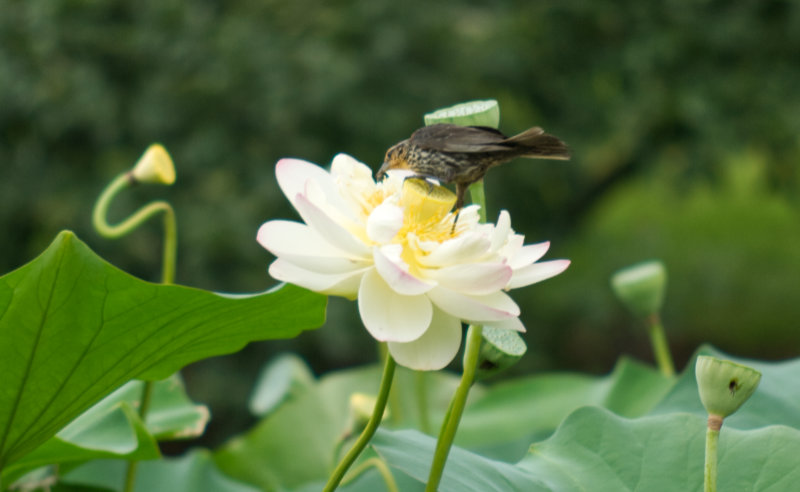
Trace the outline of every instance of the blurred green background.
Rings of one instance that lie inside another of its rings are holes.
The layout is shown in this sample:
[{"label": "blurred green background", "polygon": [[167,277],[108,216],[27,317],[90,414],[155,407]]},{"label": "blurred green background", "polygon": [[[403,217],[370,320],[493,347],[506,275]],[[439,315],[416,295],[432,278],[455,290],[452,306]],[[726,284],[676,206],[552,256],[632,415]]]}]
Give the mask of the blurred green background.
[{"label": "blurred green background", "polygon": [[[564,0],[558,2],[296,1],[231,2],[156,0],[116,2],[61,0],[0,1],[0,271],[7,272],[34,258],[62,228],[72,229],[103,257],[143,279],[159,279],[161,238],[157,221],[121,241],[102,240],[90,227],[92,203],[111,178],[130,167],[152,141],[162,142],[175,159],[179,179],[172,188],[138,188],[116,200],[111,219],[121,218],[147,199],[168,198],[177,209],[179,233],[178,282],[207,289],[237,292],[264,290],[274,284],[265,271],[272,257],[255,243],[256,229],[267,219],[296,217],[274,181],[274,164],[280,157],[300,157],[326,166],[337,152],[348,152],[377,170],[386,148],[421,126],[423,113],[466,100],[496,98],[501,107],[501,130],[510,135],[538,124],[569,143],[575,156],[568,162],[519,160],[492,171],[486,183],[490,218],[502,208],[510,210],[514,227],[531,241],[552,240],[549,258],[571,258],[571,269],[553,280],[515,292],[528,332],[529,353],[509,375],[556,369],[607,372],[621,353],[652,360],[647,336],[612,297],[607,280],[616,269],[645,259],[662,258],[670,274],[664,320],[679,368],[703,340],[740,356],[776,359],[796,355],[800,344],[800,210],[797,167],[800,162],[800,4],[787,1],[669,1],[661,2]],[[238,354],[196,364],[185,371],[192,396],[213,406],[212,439],[246,420],[246,396],[262,364],[278,351],[300,351],[317,373],[374,360],[374,344],[360,325],[354,303],[331,298],[327,326],[296,340],[254,344]]]}]

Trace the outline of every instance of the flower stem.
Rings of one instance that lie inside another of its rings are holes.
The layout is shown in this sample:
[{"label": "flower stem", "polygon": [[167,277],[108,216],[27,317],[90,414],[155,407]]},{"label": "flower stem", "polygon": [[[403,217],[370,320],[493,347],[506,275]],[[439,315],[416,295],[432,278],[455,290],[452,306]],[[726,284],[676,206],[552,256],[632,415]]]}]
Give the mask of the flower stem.
[{"label": "flower stem", "polygon": [[371,467],[375,467],[383,479],[388,492],[399,492],[396,482],[389,468],[384,461],[377,457],[373,457],[366,460],[361,464],[353,469],[343,481],[344,484],[348,483],[357,477]]},{"label": "flower stem", "polygon": [[473,382],[480,351],[480,347],[482,339],[482,325],[470,325],[466,339],[462,378],[452,400],[440,432],[436,447],[426,488],[426,492],[432,492],[436,491],[441,480],[447,458],[455,436],[466,402],[469,391]]},{"label": "flower stem", "polygon": [[674,366],[662,323],[658,315],[654,314],[647,318],[648,328],[652,346],[657,363],[660,370],[665,376],[672,377],[675,373]]},{"label": "flower stem", "polygon": [[704,492],[717,492],[717,466],[718,446],[719,434],[722,423],[722,418],[715,415],[709,415],[706,435],[705,454],[704,483]]},{"label": "flower stem", "polygon": [[428,385],[427,373],[424,371],[415,371],[415,385],[417,405],[418,410],[419,426],[420,430],[425,434],[429,434],[431,429],[429,412],[428,397],[427,393]]},{"label": "flower stem", "polygon": [[391,355],[387,355],[377,398],[372,415],[366,426],[356,442],[347,454],[338,465],[330,477],[323,491],[330,492],[336,489],[347,471],[366,446],[374,434],[382,419],[392,384],[396,363]]},{"label": "flower stem", "polygon": [[[174,284],[177,248],[177,230],[174,210],[170,204],[164,201],[154,201],[142,207],[120,223],[113,225],[108,223],[107,218],[108,209],[113,198],[122,190],[136,183],[131,172],[127,172],[116,177],[101,194],[96,203],[93,212],[93,224],[96,230],[104,237],[115,239],[128,234],[137,228],[147,220],[160,212],[164,213],[163,221],[164,235],[164,240],[162,252],[162,272],[161,283],[166,284]],[[142,392],[139,409],[139,416],[145,423],[152,394],[153,383],[145,380]],[[129,461],[125,476],[124,491],[130,492],[134,491],[136,471],[138,462]]]}]

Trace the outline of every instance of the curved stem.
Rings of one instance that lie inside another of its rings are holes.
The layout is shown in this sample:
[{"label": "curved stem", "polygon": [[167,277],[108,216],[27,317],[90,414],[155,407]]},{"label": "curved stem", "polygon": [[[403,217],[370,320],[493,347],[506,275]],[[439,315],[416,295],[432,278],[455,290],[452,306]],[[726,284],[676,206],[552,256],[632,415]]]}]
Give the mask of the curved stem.
[{"label": "curved stem", "polygon": [[648,318],[648,328],[655,357],[658,366],[662,374],[671,377],[675,374],[674,366],[662,323],[658,315],[653,315]]},{"label": "curved stem", "polygon": [[366,446],[374,434],[382,419],[391,388],[396,366],[396,363],[392,357],[387,354],[382,379],[380,385],[376,403],[369,421],[356,442],[347,454],[338,465],[330,477],[323,491],[330,492],[336,489],[347,471]]},{"label": "curved stem", "polygon": [[382,477],[386,486],[388,492],[399,492],[396,482],[389,468],[384,461],[377,457],[373,457],[366,460],[361,464],[353,469],[342,482],[344,484],[349,483],[361,474],[371,467],[375,467]]},{"label": "curved stem", "polygon": [[470,325],[466,339],[462,378],[455,393],[441,430],[437,443],[425,492],[432,492],[436,491],[441,480],[448,454],[453,442],[466,402],[469,391],[473,382],[480,351],[480,347],[482,339],[482,325]]},{"label": "curved stem", "polygon": [[[108,209],[113,198],[122,190],[136,183],[131,171],[117,176],[101,194],[96,203],[93,212],[93,225],[98,232],[105,237],[115,239],[130,233],[147,220],[160,212],[164,213],[163,223],[164,233],[164,240],[162,252],[162,272],[161,283],[166,284],[174,284],[177,247],[177,230],[175,212],[171,205],[165,201],[154,201],[142,207],[121,222],[113,225],[108,223],[107,218]],[[142,392],[139,409],[139,415],[144,423],[146,419],[152,394],[153,385],[152,381],[145,381]],[[134,490],[136,472],[138,461],[129,461],[125,476],[124,491],[130,492]]]}]

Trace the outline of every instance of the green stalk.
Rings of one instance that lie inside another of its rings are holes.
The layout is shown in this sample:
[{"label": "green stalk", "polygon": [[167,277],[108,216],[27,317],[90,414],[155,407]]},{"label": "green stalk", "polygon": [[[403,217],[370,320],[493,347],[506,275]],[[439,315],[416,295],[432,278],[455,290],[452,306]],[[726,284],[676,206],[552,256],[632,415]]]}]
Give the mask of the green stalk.
[{"label": "green stalk", "polygon": [[382,379],[380,384],[379,391],[373,413],[363,431],[354,445],[336,468],[330,477],[323,491],[326,492],[331,492],[336,489],[347,471],[355,461],[371,439],[378,427],[382,419],[392,385],[396,364],[393,358],[387,354]]},{"label": "green stalk", "polygon": [[420,430],[425,434],[429,434],[431,429],[427,389],[427,382],[428,380],[426,371],[415,371],[415,386],[417,405]]},{"label": "green stalk", "polygon": [[[114,239],[127,235],[156,214],[163,212],[164,242],[162,252],[162,272],[161,283],[174,284],[177,248],[177,230],[175,213],[170,204],[164,201],[154,201],[142,207],[121,222],[113,225],[108,223],[107,218],[108,209],[113,198],[122,190],[136,183],[131,172],[120,174],[111,182],[102,193],[95,205],[93,212],[93,225],[98,232],[105,237]],[[140,401],[139,416],[145,423],[151,400],[153,383],[145,380]],[[124,492],[133,492],[135,485],[135,479],[138,462],[129,460],[125,475]]]},{"label": "green stalk", "polygon": [[717,469],[718,447],[719,434],[722,423],[722,418],[715,415],[709,415],[708,424],[706,435],[705,456],[704,481],[704,492],[717,492]]},{"label": "green stalk", "polygon": [[648,330],[657,364],[662,374],[671,377],[675,375],[675,371],[674,366],[662,323],[658,314],[648,317]]},{"label": "green stalk", "polygon": [[437,443],[425,492],[432,492],[436,491],[441,480],[447,458],[457,430],[475,374],[480,351],[480,347],[482,339],[482,325],[470,325],[467,334],[462,377],[442,426]]},{"label": "green stalk", "polygon": [[343,484],[347,484],[373,466],[377,470],[383,479],[386,486],[387,492],[400,492],[388,466],[379,457],[373,457],[366,460],[361,464],[353,469],[342,482]]}]

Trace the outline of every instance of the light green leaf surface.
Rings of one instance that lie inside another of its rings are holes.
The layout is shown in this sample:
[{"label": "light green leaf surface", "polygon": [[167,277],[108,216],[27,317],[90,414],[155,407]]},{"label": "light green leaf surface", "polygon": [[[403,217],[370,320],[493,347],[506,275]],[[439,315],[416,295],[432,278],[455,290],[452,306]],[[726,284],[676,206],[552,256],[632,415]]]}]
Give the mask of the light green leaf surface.
[{"label": "light green leaf surface", "polygon": [[[337,445],[353,424],[349,409],[349,397],[354,393],[377,394],[381,374],[378,366],[370,366],[331,374],[322,378],[299,395],[281,405],[249,432],[230,441],[215,454],[215,461],[223,472],[233,477],[266,490],[294,489],[316,481],[324,482],[338,459]],[[419,418],[414,396],[416,376],[413,372],[398,367],[392,391],[397,391],[397,397],[390,398],[389,416],[382,425],[393,426],[415,426]],[[451,373],[426,373],[426,386],[437,429],[458,380]],[[353,441],[348,440],[346,445],[339,449],[343,453]],[[476,388],[476,395],[481,394],[481,388]],[[398,402],[400,406],[392,406],[392,402]]]},{"label": "light green leaf surface", "polygon": [[[550,439],[532,446],[530,452],[516,465],[491,460],[460,449],[452,450],[440,488],[440,492],[533,491],[543,490],[563,492],[578,491],[609,492],[664,491],[698,492],[702,490],[704,458],[705,419],[694,414],[679,413],[628,420],[597,407],[584,407],[570,415]],[[742,491],[789,491],[800,482],[800,468],[796,465],[800,452],[800,431],[784,426],[771,426],[753,430],[723,429],[720,435],[719,490]],[[414,431],[379,431],[373,440],[374,446],[390,465],[424,482],[427,476],[435,440]]]},{"label": "light green leaf surface", "polygon": [[136,411],[128,402],[119,402],[97,410],[93,408],[44,444],[3,470],[3,482],[12,482],[25,473],[42,466],[56,464],[71,466],[75,464],[91,460],[116,458],[131,460],[149,460],[161,457],[157,442],[148,432]]},{"label": "light green leaf surface", "polygon": [[249,408],[252,414],[258,416],[263,416],[272,411],[285,400],[293,396],[297,396],[314,383],[314,378],[310,369],[302,359],[296,355],[288,353],[279,356],[264,367],[259,376],[249,402]]},{"label": "light green leaf surface", "polygon": [[721,359],[728,360],[751,367],[763,374],[760,383],[754,394],[737,412],[725,419],[724,424],[725,428],[752,429],[769,425],[781,424],[800,430],[800,358],[779,362],[766,362],[732,356],[724,353],[710,346],[703,346],[697,352],[684,370],[675,386],[653,410],[652,414],[661,414],[679,411],[691,412],[705,417],[706,413],[699,397],[694,370],[697,355],[708,355]]},{"label": "light green leaf surface", "polygon": [[[258,492],[258,489],[236,481],[219,472],[207,450],[194,450],[184,456],[156,461],[143,462],[138,465],[135,492]],[[71,484],[83,484],[98,487],[107,487],[120,491],[125,471],[125,463],[120,461],[95,461],[71,472],[65,476],[64,481]]]},{"label": "light green leaf surface", "polygon": [[83,411],[122,384],[134,378],[155,380],[164,378],[190,362],[238,350],[250,341],[291,337],[306,329],[317,327],[324,321],[325,298],[290,285],[263,294],[242,296],[222,295],[188,287],[147,283],[122,272],[98,257],[70,232],[61,232],[45,252],[32,262],[0,278],[0,373],[4,376],[0,389],[0,469],[12,463],[43,443]]},{"label": "light green leaf surface", "polygon": [[6,468],[3,472],[3,479],[9,481],[39,466],[57,464],[71,468],[90,459],[105,459],[114,458],[130,460],[145,460],[159,458],[160,454],[156,441],[192,437],[201,435],[209,418],[208,409],[202,405],[196,405],[189,400],[179,375],[175,374],[169,378],[154,383],[146,427],[142,422],[137,411],[144,383],[140,381],[130,381],[90,408],[41,446]]},{"label": "light green leaf surface", "polygon": [[522,378],[498,384],[487,389],[484,395],[466,408],[456,438],[456,444],[505,460],[515,460],[524,454],[531,442],[545,437],[555,429],[567,415],[580,406],[595,405],[607,408],[620,415],[632,417],[644,415],[670,390],[675,380],[664,376],[657,370],[623,357],[610,375],[601,377],[570,373],[551,373]]}]

